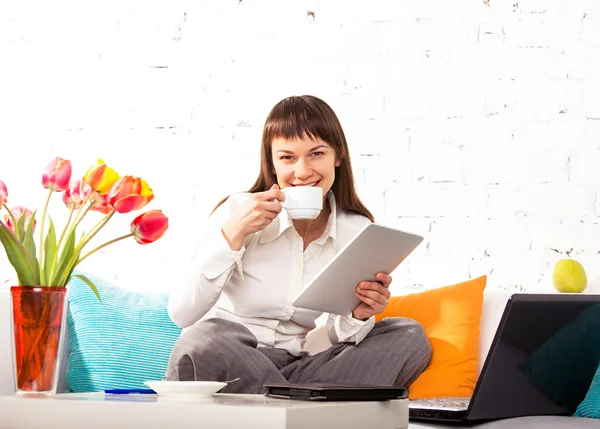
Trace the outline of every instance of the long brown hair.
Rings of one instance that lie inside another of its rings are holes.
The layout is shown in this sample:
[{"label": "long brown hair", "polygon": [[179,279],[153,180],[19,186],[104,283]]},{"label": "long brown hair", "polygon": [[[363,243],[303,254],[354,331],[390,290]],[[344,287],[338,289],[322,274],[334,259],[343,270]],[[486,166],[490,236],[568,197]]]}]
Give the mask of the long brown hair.
[{"label": "long brown hair", "polygon": [[[274,106],[267,117],[263,130],[261,154],[261,165],[258,177],[248,192],[253,193],[267,191],[277,182],[272,159],[272,143],[274,139],[281,138],[287,140],[298,138],[307,138],[315,139],[319,138],[327,143],[335,150],[336,158],[339,162],[339,167],[335,167],[335,178],[332,188],[337,205],[340,209],[355,212],[367,217],[374,223],[374,217],[359,199],[354,186],[354,181],[347,143],[342,127],[335,113],[329,105],[319,98],[309,95],[287,97]],[[228,198],[227,196],[215,206],[213,212]]]}]

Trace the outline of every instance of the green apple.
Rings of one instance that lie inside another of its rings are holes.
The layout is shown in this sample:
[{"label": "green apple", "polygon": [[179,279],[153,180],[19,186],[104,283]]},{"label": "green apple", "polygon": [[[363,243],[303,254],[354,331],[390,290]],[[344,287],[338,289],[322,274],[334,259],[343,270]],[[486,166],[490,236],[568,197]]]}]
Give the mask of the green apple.
[{"label": "green apple", "polygon": [[553,273],[553,285],[559,292],[572,293],[579,293],[585,290],[587,286],[587,275],[582,265],[578,261],[571,259],[560,259],[555,265]]}]

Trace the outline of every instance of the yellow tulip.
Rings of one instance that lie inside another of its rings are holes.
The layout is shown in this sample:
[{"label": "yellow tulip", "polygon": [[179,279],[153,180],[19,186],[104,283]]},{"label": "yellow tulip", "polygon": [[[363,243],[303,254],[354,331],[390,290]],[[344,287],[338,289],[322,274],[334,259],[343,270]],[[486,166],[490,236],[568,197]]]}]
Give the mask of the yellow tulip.
[{"label": "yellow tulip", "polygon": [[113,169],[109,167],[100,159],[99,159],[97,164],[90,167],[84,177],[85,182],[94,190],[101,194],[105,194],[108,193],[113,185],[120,177]]}]

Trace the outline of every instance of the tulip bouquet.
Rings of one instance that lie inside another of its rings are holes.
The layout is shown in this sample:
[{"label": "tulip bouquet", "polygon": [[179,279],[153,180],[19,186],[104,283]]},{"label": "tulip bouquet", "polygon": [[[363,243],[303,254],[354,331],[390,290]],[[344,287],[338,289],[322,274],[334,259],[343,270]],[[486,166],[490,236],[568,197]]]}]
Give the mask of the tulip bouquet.
[{"label": "tulip bouquet", "polygon": [[[72,172],[71,161],[55,157],[43,171],[42,184],[49,192],[40,218],[38,245],[35,241],[37,221],[35,212],[23,207],[15,207],[11,209],[7,206],[8,194],[6,185],[0,180],[0,204],[7,212],[0,220],[0,240],[5,248],[8,259],[16,272],[20,286],[39,286],[44,287],[65,286],[73,275],[73,270],[77,265],[95,252],[111,244],[131,237],[140,244],[152,243],[163,236],[168,227],[168,218],[159,210],[151,210],[136,217],[131,223],[130,232],[110,240],[84,253],[86,246],[109,221],[115,213],[124,214],[144,208],[155,196],[145,180],[131,176],[120,176],[101,160],[89,168],[82,179],[71,180]],[[62,231],[57,231],[47,212],[51,196],[57,192],[62,193],[62,199],[69,211],[68,218]],[[98,212],[104,215],[93,227],[84,233],[77,234],[77,228],[89,212]],[[83,274],[74,274],[89,285],[100,300],[96,286]]]}]

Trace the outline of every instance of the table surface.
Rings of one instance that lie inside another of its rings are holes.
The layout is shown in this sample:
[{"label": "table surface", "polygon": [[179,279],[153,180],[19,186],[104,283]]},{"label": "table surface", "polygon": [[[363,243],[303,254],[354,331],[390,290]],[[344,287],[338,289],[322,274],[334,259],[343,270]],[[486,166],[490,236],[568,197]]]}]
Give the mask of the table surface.
[{"label": "table surface", "polygon": [[100,392],[81,394],[59,394],[52,396],[0,396],[0,414],[4,427],[13,429],[28,428],[44,429],[95,428],[142,428],[146,429],[172,427],[180,429],[191,428],[231,428],[294,429],[306,428],[317,429],[330,429],[340,427],[347,429],[379,428],[386,429],[404,429],[408,427],[408,400],[357,402],[320,402],[296,401],[270,398],[260,395],[219,394],[206,398],[181,398],[152,395],[107,395]]}]

